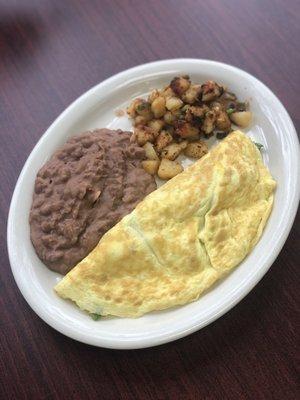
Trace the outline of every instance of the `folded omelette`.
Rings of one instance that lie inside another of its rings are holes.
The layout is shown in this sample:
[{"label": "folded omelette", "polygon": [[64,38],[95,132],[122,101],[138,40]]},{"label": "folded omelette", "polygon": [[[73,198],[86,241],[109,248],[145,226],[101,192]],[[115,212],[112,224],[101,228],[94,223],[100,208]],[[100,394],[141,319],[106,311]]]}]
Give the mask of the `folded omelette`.
[{"label": "folded omelette", "polygon": [[125,317],[137,317],[154,310],[160,310],[198,300],[200,294],[242,261],[256,244],[262,233],[272,207],[275,182],[262,161],[261,154],[253,142],[240,131],[235,131],[215,147],[205,156],[161,187],[149,195],[128,215],[104,235],[94,250],[56,285],[55,289],[59,296],[73,300],[82,309],[92,313]]}]

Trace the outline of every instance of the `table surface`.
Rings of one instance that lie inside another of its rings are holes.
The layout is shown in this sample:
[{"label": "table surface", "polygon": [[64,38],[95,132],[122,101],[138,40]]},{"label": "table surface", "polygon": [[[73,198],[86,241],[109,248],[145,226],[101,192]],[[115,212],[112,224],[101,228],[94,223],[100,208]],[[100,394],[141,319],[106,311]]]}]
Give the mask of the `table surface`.
[{"label": "table surface", "polygon": [[298,90],[300,86],[299,3],[295,0],[283,1],[275,0],[179,1],[115,0],[91,1],[69,0],[28,0],[10,1],[0,0],[0,166],[1,182],[0,205],[1,242],[0,351],[0,397],[7,399],[257,399],[296,399],[300,394],[297,385],[297,365],[296,327],[300,320],[296,310],[299,303],[299,214],[284,247],[272,268],[252,292],[230,312],[206,328],[186,338],[156,348],[130,351],[116,351],[91,347],[69,339],[48,326],[33,312],[22,297],[12,277],[6,250],[6,225],[10,199],[20,170],[34,145],[45,130],[67,105],[92,86],[115,73],[138,64],[160,59],[181,57],[206,58],[233,64],[255,75],[270,87],[286,107],[299,131],[300,107]]}]

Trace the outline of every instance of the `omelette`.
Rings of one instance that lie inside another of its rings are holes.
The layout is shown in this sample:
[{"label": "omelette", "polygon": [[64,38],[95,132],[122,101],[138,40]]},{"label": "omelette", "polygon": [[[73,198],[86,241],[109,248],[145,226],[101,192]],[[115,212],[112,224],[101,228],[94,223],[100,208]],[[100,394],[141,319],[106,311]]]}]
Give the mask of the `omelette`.
[{"label": "omelette", "polygon": [[91,313],[124,317],[138,317],[148,312],[185,304],[197,300],[201,294],[240,263],[251,251],[259,239],[272,209],[274,191],[276,183],[263,163],[260,152],[252,141],[239,130],[230,134],[206,155],[158,189],[150,194],[128,215],[104,235],[93,251],[72,270],[55,286],[55,290],[61,298],[71,299],[82,309]]}]

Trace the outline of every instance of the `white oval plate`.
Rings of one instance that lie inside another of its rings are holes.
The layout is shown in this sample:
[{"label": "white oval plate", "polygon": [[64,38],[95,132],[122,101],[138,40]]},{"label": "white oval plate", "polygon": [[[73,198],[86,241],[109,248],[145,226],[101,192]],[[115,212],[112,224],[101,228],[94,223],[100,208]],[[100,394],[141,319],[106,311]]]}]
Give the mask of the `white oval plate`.
[{"label": "white oval plate", "polygon": [[[17,182],[11,203],[8,222],[8,249],[12,271],[17,284],[24,297],[35,312],[48,324],[65,335],[82,342],[97,346],[120,349],[128,349],[148,347],[168,342],[187,335],[207,325],[225,313],[241,300],[258,282],[268,270],[284,244],[293,223],[299,200],[299,145],[295,129],[287,112],[275,95],[263,84],[248,73],[231,66],[208,60],[186,59],[174,59],[145,64],[117,74],[89,90],[64,111],[49,128],[36,145],[26,162]],[[197,301],[188,305],[159,312],[154,312],[137,319],[124,319],[118,318],[104,319],[96,322],[70,302],[60,299],[53,291],[54,286],[62,277],[47,269],[36,255],[30,240],[28,219],[36,173],[57,148],[63,144],[70,136],[86,130],[101,127],[130,129],[131,125],[125,116],[121,117],[116,116],[115,110],[124,109],[133,97],[146,95],[152,88],[159,88],[168,83],[172,77],[179,74],[189,74],[194,82],[201,82],[211,79],[226,85],[241,99],[249,99],[255,120],[248,131],[249,136],[264,145],[263,157],[278,185],[273,210],[265,230],[261,239],[250,255],[225,279],[217,284]]]}]

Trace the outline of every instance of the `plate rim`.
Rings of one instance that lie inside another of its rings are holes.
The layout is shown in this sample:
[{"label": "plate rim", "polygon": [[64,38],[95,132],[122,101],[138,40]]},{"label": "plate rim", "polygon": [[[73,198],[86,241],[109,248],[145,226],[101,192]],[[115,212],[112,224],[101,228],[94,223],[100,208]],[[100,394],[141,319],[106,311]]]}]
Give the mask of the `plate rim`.
[{"label": "plate rim", "polygon": [[[208,325],[226,313],[244,298],[257,284],[267,272],[275,261],[285,242],[292,227],[298,207],[300,195],[300,161],[296,154],[298,148],[298,157],[300,153],[299,140],[294,125],[285,107],[275,94],[262,82],[251,74],[241,69],[231,65],[213,60],[188,58],[176,58],[170,59],[162,60],[141,64],[122,71],[98,83],[89,89],[77,98],[68,106],[63,111],[46,130],[35,145],[23,166],[16,183],[12,197],[9,210],[7,226],[7,243],[8,255],[11,268],[15,281],[21,293],[29,305],[40,318],[54,329],[67,336],[78,341],[95,346],[116,349],[135,349],[155,346],[170,342],[186,336]],[[67,332],[64,326],[58,326],[55,318],[49,318],[49,315],[41,309],[27,291],[17,272],[18,270],[15,264],[12,246],[13,226],[13,213],[17,199],[18,191],[27,169],[35,155],[36,150],[39,145],[51,135],[51,131],[56,128],[59,123],[63,122],[67,114],[86,100],[85,99],[93,95],[100,87],[104,88],[112,82],[117,80],[125,74],[133,73],[144,68],[151,68],[152,66],[167,65],[176,67],[176,64],[183,62],[193,64],[205,64],[216,65],[240,74],[243,74],[253,81],[262,86],[267,93],[275,99],[284,114],[285,118],[289,125],[287,129],[291,136],[291,140],[295,146],[294,157],[295,172],[294,174],[295,178],[290,205],[289,219],[276,242],[276,248],[258,270],[250,282],[246,282],[240,286],[236,295],[232,298],[208,319],[193,324],[189,327],[172,333],[164,333],[151,338],[131,338],[128,340],[111,338],[107,339],[103,338],[86,337],[84,332],[80,334],[70,328]]]}]

